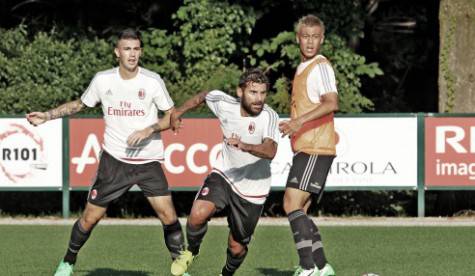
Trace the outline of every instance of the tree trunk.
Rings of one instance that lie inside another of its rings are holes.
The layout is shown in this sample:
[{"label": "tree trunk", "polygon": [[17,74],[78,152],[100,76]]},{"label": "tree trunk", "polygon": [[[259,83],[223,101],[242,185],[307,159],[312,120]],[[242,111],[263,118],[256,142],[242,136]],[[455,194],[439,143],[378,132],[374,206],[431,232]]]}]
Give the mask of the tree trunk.
[{"label": "tree trunk", "polygon": [[440,43],[439,66],[439,112],[450,112],[471,113],[475,112],[475,0],[440,0],[439,18],[440,26]]}]

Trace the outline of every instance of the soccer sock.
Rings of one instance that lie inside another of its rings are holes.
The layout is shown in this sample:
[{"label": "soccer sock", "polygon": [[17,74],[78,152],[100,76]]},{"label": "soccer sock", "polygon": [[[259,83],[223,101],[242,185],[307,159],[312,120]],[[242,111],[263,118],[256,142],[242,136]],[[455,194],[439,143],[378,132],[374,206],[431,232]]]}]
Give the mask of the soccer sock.
[{"label": "soccer sock", "polygon": [[318,228],[311,218],[308,217],[308,221],[310,226],[310,230],[312,234],[312,253],[313,259],[315,263],[319,269],[323,269],[323,268],[327,262],[324,252],[320,233]]},{"label": "soccer sock", "polygon": [[288,214],[288,217],[296,246],[297,252],[299,256],[300,262],[300,266],[304,269],[312,269],[314,266],[314,262],[312,256],[312,233],[309,226],[308,218],[301,208]]},{"label": "soccer sock", "polygon": [[244,254],[240,256],[234,256],[228,247],[227,252],[227,257],[225,266],[222,269],[222,273],[220,273],[224,276],[233,275],[235,272],[237,270],[244,260],[248,252],[247,247]]},{"label": "soccer sock", "polygon": [[207,223],[197,227],[191,226],[191,225],[187,223],[186,227],[187,235],[188,246],[188,250],[192,252],[193,255],[197,255],[199,253],[199,249],[204,236],[206,234],[207,230]]},{"label": "soccer sock", "polygon": [[78,253],[80,249],[85,243],[89,237],[92,230],[92,228],[90,231],[86,231],[81,225],[78,219],[73,226],[69,243],[69,246],[65,256],[63,260],[71,264],[75,264],[77,256]]},{"label": "soccer sock", "polygon": [[175,259],[178,255],[179,257],[180,251],[184,251],[184,240],[183,236],[182,229],[180,222],[178,220],[173,223],[168,225],[163,225],[164,237],[165,243],[171,255],[172,259]]}]

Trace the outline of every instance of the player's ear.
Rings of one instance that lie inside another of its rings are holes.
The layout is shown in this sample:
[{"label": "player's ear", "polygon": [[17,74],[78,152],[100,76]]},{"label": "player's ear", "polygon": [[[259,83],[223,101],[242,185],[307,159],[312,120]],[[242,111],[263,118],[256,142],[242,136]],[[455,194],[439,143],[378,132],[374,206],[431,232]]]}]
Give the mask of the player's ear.
[{"label": "player's ear", "polygon": [[120,56],[119,50],[116,46],[114,49],[114,52],[116,56],[116,58],[119,58]]},{"label": "player's ear", "polygon": [[243,92],[242,88],[238,86],[236,89],[236,93],[239,98],[242,98],[243,94]]},{"label": "player's ear", "polygon": [[320,41],[320,44],[323,44],[325,37],[323,34],[322,37]]}]

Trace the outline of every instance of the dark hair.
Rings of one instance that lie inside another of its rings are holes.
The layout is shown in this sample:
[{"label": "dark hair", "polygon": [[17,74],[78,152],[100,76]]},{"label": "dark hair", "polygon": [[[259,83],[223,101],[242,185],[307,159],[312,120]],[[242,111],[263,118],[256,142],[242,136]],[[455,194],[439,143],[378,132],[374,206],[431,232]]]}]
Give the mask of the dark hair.
[{"label": "dark hair", "polygon": [[140,47],[144,46],[142,44],[142,42],[141,35],[139,31],[131,28],[128,28],[123,30],[118,33],[117,44],[120,40],[125,39],[135,39],[140,41]]},{"label": "dark hair", "polygon": [[238,86],[242,89],[246,88],[249,82],[259,83],[262,84],[266,84],[266,90],[268,90],[270,86],[270,83],[268,78],[262,70],[258,68],[250,68],[245,71],[240,77]]}]

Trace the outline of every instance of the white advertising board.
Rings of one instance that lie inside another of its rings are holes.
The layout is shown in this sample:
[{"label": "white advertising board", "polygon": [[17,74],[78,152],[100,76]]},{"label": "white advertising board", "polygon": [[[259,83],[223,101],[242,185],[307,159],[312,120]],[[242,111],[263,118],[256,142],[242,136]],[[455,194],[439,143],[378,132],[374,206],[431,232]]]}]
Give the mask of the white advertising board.
[{"label": "white advertising board", "polygon": [[[334,160],[326,182],[327,187],[417,187],[417,118],[406,118],[359,118],[355,118],[335,118],[335,126],[338,138],[337,147],[337,156]],[[272,164],[273,182],[273,187],[284,187],[292,161],[293,152],[291,152],[289,138],[284,138],[280,140],[278,152]]]},{"label": "white advertising board", "polygon": [[30,125],[25,118],[2,118],[0,121],[0,187],[18,188],[25,187],[62,187],[62,153],[63,147],[62,138],[62,120],[53,120],[37,127]]}]

